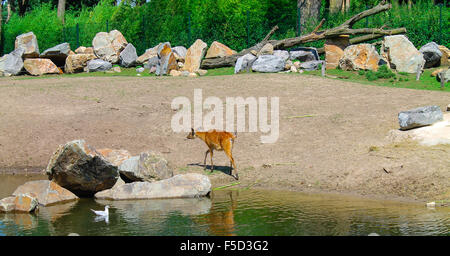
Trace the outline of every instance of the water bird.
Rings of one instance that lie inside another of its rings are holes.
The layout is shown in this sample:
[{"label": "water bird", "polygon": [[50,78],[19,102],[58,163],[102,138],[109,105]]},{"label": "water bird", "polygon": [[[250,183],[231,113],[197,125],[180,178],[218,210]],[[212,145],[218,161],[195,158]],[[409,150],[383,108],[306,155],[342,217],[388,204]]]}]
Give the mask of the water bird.
[{"label": "water bird", "polygon": [[104,216],[105,217],[109,216],[109,206],[107,206],[109,205],[105,206],[105,210],[103,211],[96,211],[92,209],[90,210],[93,211],[96,215],[100,216]]}]

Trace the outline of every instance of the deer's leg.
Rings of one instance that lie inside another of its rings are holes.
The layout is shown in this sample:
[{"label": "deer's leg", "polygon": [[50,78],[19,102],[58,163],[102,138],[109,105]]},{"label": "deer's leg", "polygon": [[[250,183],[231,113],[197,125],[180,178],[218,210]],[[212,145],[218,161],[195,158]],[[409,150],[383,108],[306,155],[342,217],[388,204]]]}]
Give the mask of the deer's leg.
[{"label": "deer's leg", "polygon": [[209,149],[208,149],[205,154],[204,163],[204,169],[206,169],[206,160],[207,156],[210,151]]},{"label": "deer's leg", "polygon": [[212,173],[214,169],[213,158],[213,151],[214,150],[210,149],[211,164],[211,171]]},{"label": "deer's leg", "polygon": [[[239,179],[237,169],[232,155],[231,150],[226,150],[228,151],[225,151],[226,156],[227,155],[230,160],[232,167],[233,165],[233,170],[231,171],[231,175],[237,180]],[[233,171],[234,171],[235,175],[233,175]]]}]

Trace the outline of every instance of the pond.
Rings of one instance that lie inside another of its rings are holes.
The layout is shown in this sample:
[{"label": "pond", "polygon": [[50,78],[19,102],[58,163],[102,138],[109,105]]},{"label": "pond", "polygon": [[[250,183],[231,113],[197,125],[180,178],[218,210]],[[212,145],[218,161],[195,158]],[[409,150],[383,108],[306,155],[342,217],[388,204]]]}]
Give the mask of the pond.
[{"label": "pond", "polygon": [[[39,212],[32,214],[0,214],[0,236],[13,236],[30,235],[34,236],[49,235],[65,236],[71,233],[88,236],[129,236],[142,235],[147,236],[160,235],[164,236],[195,235],[263,235],[293,235],[297,236],[324,235],[338,236],[345,235],[365,236],[371,233],[387,236],[410,235],[450,235],[450,207],[426,208],[424,204],[406,203],[362,199],[344,196],[308,194],[295,192],[255,190],[226,190],[214,191],[210,197],[200,198],[119,201],[96,200],[88,197],[77,201],[40,208]],[[0,198],[6,197],[13,192],[15,188],[28,180],[46,178],[42,176],[0,175]],[[99,218],[89,209],[103,210],[105,205],[111,206],[109,219]]]}]

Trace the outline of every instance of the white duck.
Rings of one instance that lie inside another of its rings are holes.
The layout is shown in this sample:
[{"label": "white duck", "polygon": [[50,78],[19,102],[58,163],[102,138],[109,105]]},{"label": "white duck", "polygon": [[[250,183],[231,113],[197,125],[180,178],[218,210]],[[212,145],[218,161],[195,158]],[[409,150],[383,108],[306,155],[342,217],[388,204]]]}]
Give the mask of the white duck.
[{"label": "white duck", "polygon": [[90,210],[93,211],[96,215],[100,216],[107,217],[109,216],[109,206],[107,206],[109,205],[105,206],[105,210],[103,211],[96,211],[92,209]]}]

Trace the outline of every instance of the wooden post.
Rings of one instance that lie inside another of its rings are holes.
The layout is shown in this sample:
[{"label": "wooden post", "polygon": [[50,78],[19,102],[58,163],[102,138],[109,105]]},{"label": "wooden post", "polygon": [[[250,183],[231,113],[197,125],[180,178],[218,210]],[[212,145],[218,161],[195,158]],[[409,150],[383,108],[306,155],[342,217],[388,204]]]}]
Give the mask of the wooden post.
[{"label": "wooden post", "polygon": [[326,61],[322,61],[321,72],[321,76],[324,77],[325,77],[326,73],[325,75],[326,67]]},{"label": "wooden post", "polygon": [[441,88],[442,90],[445,86],[445,84],[447,81],[445,80],[445,76],[446,70],[442,71],[436,76],[438,76],[440,77],[440,82]]},{"label": "wooden post", "polygon": [[419,81],[420,80],[421,72],[422,74],[422,69],[424,64],[423,63],[419,65],[418,65],[416,73],[416,81]]}]

